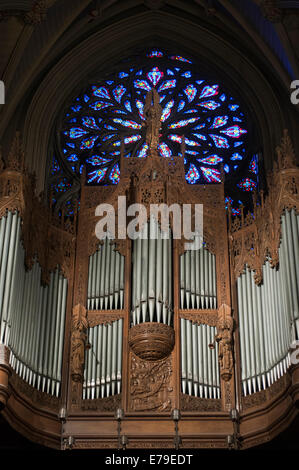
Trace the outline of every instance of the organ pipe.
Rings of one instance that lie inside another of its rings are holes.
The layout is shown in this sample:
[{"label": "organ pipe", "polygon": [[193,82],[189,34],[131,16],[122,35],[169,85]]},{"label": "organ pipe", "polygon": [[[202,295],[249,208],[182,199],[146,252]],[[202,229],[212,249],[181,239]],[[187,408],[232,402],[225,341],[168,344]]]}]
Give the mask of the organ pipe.
[{"label": "organ pipe", "polygon": [[10,364],[17,374],[30,385],[50,394],[60,396],[62,355],[67,291],[67,280],[60,274],[58,269],[51,274],[49,286],[41,286],[41,268],[36,261],[30,271],[25,271],[25,253],[20,240],[21,234],[21,220],[18,213],[9,212],[0,221],[0,343],[4,344],[11,349]]},{"label": "organ pipe", "polygon": [[180,309],[214,309],[217,307],[216,286],[216,267],[215,256],[202,246],[199,250],[189,250],[180,256]]},{"label": "organ pipe", "polygon": [[106,325],[102,324],[88,329],[88,340],[91,348],[86,352],[84,376],[83,391],[83,399],[92,399],[108,397],[120,393],[121,389],[122,369],[122,348],[123,326],[123,318]]},{"label": "organ pipe", "polygon": [[124,257],[117,251],[115,251],[114,246],[107,237],[104,242],[94,254],[89,257],[88,286],[88,295],[87,306],[89,310],[102,310],[123,309],[124,297]]},{"label": "organ pipe", "polygon": [[170,325],[172,321],[172,244],[170,228],[167,232],[161,231],[159,225],[153,216],[149,221],[145,224],[139,236],[134,242],[133,246],[132,307],[132,313],[131,317],[133,325],[146,322],[159,322]]},{"label": "organ pipe", "polygon": [[220,385],[218,355],[218,343],[215,344],[215,349],[210,349],[209,346],[213,341],[217,333],[215,327],[203,324],[196,324],[187,319],[181,318],[181,380],[182,392],[192,396],[204,398],[220,398]]}]

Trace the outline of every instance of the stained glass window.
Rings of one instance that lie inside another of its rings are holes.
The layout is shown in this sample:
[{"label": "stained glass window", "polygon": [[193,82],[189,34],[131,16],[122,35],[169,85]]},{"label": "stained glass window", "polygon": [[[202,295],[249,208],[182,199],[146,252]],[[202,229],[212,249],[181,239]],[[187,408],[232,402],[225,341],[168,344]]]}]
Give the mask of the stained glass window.
[{"label": "stained glass window", "polygon": [[125,157],[145,158],[148,150],[145,140],[145,131],[143,110],[147,92],[154,88],[159,92],[162,109],[160,143],[158,148],[161,158],[181,155],[181,143],[185,135],[185,159],[186,181],[191,184],[213,184],[221,182],[220,165],[223,165],[226,182],[226,192],[237,213],[238,201],[248,200],[248,193],[257,188],[258,176],[258,160],[249,150],[250,134],[244,110],[236,98],[230,95],[221,83],[202,74],[199,67],[190,58],[179,55],[174,55],[158,49],[145,51],[138,62],[125,61],[114,75],[86,88],[79,97],[75,98],[66,111],[58,144],[59,158],[56,154],[52,167],[52,174],[55,178],[52,188],[57,195],[68,189],[67,183],[72,177],[79,179],[83,164],[86,165],[87,183],[104,185],[117,184],[120,179],[120,155],[121,137],[124,137],[125,149]]}]

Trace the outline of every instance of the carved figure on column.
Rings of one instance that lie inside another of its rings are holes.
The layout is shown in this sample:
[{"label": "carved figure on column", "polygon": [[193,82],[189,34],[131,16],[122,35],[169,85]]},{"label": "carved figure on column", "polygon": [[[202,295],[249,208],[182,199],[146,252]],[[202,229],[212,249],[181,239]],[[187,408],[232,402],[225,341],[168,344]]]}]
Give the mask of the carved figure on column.
[{"label": "carved figure on column", "polygon": [[[228,305],[222,304],[218,310],[217,331],[217,335],[215,336],[214,343],[218,342],[219,345],[218,356],[220,367],[220,374],[221,378],[225,381],[229,381],[232,376],[233,363],[232,348],[233,319],[231,315],[231,309]],[[214,347],[214,344],[209,346]]]},{"label": "carved figure on column", "polygon": [[83,305],[78,304],[74,307],[73,312],[72,330],[71,351],[71,376],[73,381],[78,382],[82,382],[83,380],[84,367],[85,351],[85,345],[87,337],[86,333],[87,327],[88,329],[87,311]]},{"label": "carved figure on column", "polygon": [[146,127],[146,142],[150,149],[157,149],[159,142],[159,135],[161,127],[161,123],[162,109],[160,105],[160,97],[156,90],[153,89],[147,93],[144,109],[145,123],[146,124],[142,124]]}]

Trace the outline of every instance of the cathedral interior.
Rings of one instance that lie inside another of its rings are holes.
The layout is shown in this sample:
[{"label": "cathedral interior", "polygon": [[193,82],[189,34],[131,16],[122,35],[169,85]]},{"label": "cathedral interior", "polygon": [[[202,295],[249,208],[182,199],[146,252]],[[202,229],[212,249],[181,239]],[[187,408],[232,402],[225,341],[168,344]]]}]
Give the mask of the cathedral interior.
[{"label": "cathedral interior", "polygon": [[[299,448],[299,0],[0,0],[0,71],[2,99],[0,113],[0,449],[89,450],[93,449],[238,450]],[[135,209],[143,214],[132,237]],[[201,208],[202,233],[197,232],[197,207]],[[191,225],[185,232],[185,213]],[[171,216],[166,224],[163,209]]]}]

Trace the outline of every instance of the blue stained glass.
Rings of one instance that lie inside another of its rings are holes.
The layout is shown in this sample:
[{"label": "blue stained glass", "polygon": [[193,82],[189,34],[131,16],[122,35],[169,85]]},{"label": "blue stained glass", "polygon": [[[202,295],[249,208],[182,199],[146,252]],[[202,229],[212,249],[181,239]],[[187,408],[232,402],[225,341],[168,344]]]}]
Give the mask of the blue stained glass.
[{"label": "blue stained glass", "polygon": [[[88,181],[94,184],[116,184],[119,179],[118,168],[121,140],[121,134],[125,133],[125,158],[134,155],[139,158],[146,157],[148,148],[145,139],[146,133],[141,126],[144,119],[144,105],[147,92],[156,87],[159,93],[162,109],[159,154],[165,157],[181,154],[182,135],[171,133],[176,132],[184,134],[185,145],[186,180],[191,183],[219,182],[221,176],[216,166],[223,162],[225,174],[233,172],[235,182],[241,169],[253,177],[258,170],[256,162],[249,158],[245,150],[248,138],[245,122],[239,127],[243,121],[239,106],[234,99],[224,92],[220,86],[207,80],[196,80],[196,69],[193,70],[192,62],[179,55],[171,56],[172,66],[167,55],[169,65],[159,58],[166,54],[156,48],[148,52],[144,68],[133,66],[121,69],[116,75],[117,79],[99,82],[93,85],[73,102],[66,114],[65,125],[62,134],[61,153],[74,172],[78,172],[79,162],[85,161],[89,169],[97,170],[99,166],[103,173],[88,173]],[[243,159],[249,160],[246,166],[230,165],[229,162],[239,163]],[[245,187],[235,186],[236,191],[248,190],[244,182]],[[76,122],[73,112],[76,108],[80,112]],[[72,143],[66,140],[77,139]],[[129,133],[141,132],[131,136]],[[243,141],[238,141],[242,135]],[[229,152],[230,147],[235,150]],[[67,131],[63,134],[65,127]]]},{"label": "blue stained glass", "polygon": [[218,94],[218,91],[219,85],[215,85],[211,86],[205,86],[202,90],[200,94],[199,99],[209,97],[214,96]]},{"label": "blue stained glass", "polygon": [[138,110],[139,114],[141,118],[141,119],[145,119],[144,116],[143,111],[144,105],[140,100],[136,100],[136,106]]},{"label": "blue stained glass", "polygon": [[110,135],[106,135],[102,137],[102,141],[104,142],[111,139],[111,138],[115,137],[116,134],[108,134]]},{"label": "blue stained glass", "polygon": [[158,50],[154,50],[152,51],[147,55],[149,58],[158,57],[163,57],[163,52]]},{"label": "blue stained glass", "polygon": [[227,139],[226,138],[215,135],[210,134],[210,136],[213,140],[216,147],[221,148],[229,148],[229,144]]},{"label": "blue stained glass", "polygon": [[95,118],[91,117],[83,117],[82,120],[83,125],[85,125],[87,127],[98,130],[99,128],[97,124],[96,123]]},{"label": "blue stained glass", "polygon": [[257,174],[258,173],[257,158],[254,156],[251,161],[249,165],[249,171],[250,171],[255,174]]},{"label": "blue stained glass", "polygon": [[185,104],[185,101],[181,100],[179,103],[177,111],[179,112],[180,111],[184,108]]},{"label": "blue stained glass", "polygon": [[111,162],[111,159],[108,159],[97,155],[93,155],[93,156],[87,159],[86,162],[91,165],[93,166],[97,166]]},{"label": "blue stained glass", "polygon": [[103,169],[94,170],[88,174],[88,183],[98,183],[102,182],[105,177],[107,170],[107,168],[103,168]]},{"label": "blue stained glass", "polygon": [[93,148],[95,142],[98,137],[99,136],[92,136],[88,138],[83,140],[81,143],[80,149],[82,150],[85,149],[89,149]]},{"label": "blue stained glass", "polygon": [[52,166],[51,170],[52,174],[58,173],[60,171],[60,167],[58,163],[57,158],[56,160],[54,156],[52,162]]},{"label": "blue stained glass", "polygon": [[204,176],[209,182],[213,182],[220,183],[221,181],[221,175],[219,170],[210,168],[200,167],[201,171],[203,172]]},{"label": "blue stained glass", "polygon": [[192,134],[194,135],[201,140],[207,140],[207,137],[201,134],[196,133]]},{"label": "blue stained glass", "polygon": [[240,126],[236,125],[234,125],[227,129],[219,131],[222,133],[234,138],[239,138],[242,134],[247,133],[247,130],[240,128]]},{"label": "blue stained glass", "polygon": [[199,180],[200,176],[200,174],[198,170],[194,164],[191,164],[188,171],[186,175],[186,180],[187,180],[189,184],[194,184]]},{"label": "blue stained glass", "polygon": [[126,100],[124,103],[124,105],[127,110],[127,111],[132,112],[132,109],[130,101]]},{"label": "blue stained glass", "polygon": [[200,118],[196,117],[194,118],[192,118],[184,120],[179,121],[169,125],[167,126],[171,129],[180,128],[188,125],[195,122]]},{"label": "blue stained glass", "polygon": [[171,113],[171,110],[174,104],[174,100],[172,100],[168,102],[164,109],[162,113],[161,120],[163,122],[168,119]]},{"label": "blue stained glass", "polygon": [[77,155],[76,154],[72,154],[68,156],[67,159],[68,161],[75,162],[79,160]]},{"label": "blue stained glass", "polygon": [[100,98],[109,99],[110,101],[110,97],[109,90],[105,87],[100,87],[98,88],[95,86],[92,87],[93,93],[94,95]]},{"label": "blue stained glass", "polygon": [[172,153],[170,149],[167,145],[166,143],[162,142],[158,147],[160,154],[164,157],[171,157],[172,155]]},{"label": "blue stained glass", "polygon": [[218,128],[224,126],[227,122],[229,118],[227,117],[229,116],[219,116],[215,117],[212,125],[211,128]]},{"label": "blue stained glass", "polygon": [[253,180],[249,178],[246,178],[242,180],[236,185],[241,189],[242,189],[247,192],[252,191],[256,188],[256,184]]},{"label": "blue stained glass", "polygon": [[117,163],[112,169],[109,175],[109,178],[110,180],[113,184],[117,184],[119,182],[120,178],[120,171],[119,166]]},{"label": "blue stained glass", "polygon": [[214,110],[220,106],[220,104],[212,100],[213,101],[207,101],[199,103],[199,106],[206,108],[210,110]]},{"label": "blue stained glass", "polygon": [[125,94],[126,90],[126,88],[122,85],[120,85],[113,89],[113,95],[115,99],[119,104],[121,101],[122,96]]},{"label": "blue stained glass", "polygon": [[197,93],[197,90],[195,86],[191,84],[189,84],[184,90],[185,93],[188,99],[189,103],[193,101]]},{"label": "blue stained glass", "polygon": [[147,144],[143,144],[143,145],[139,151],[138,152],[136,156],[136,157],[141,158],[146,157],[148,148],[148,145]]},{"label": "blue stained glass", "polygon": [[216,165],[223,161],[223,158],[222,158],[217,155],[210,155],[212,156],[201,159],[198,159],[199,162],[210,165]]},{"label": "blue stained glass", "polygon": [[234,153],[231,158],[231,160],[241,160],[244,158],[238,153]]},{"label": "blue stained glass", "polygon": [[74,118],[70,120],[69,119],[69,123],[74,123],[78,121],[76,120],[78,119]]},{"label": "blue stained glass", "polygon": [[163,82],[160,86],[158,90],[158,92],[172,88],[174,88],[176,85],[176,80],[174,79],[172,80],[168,80]]},{"label": "blue stained glass", "polygon": [[134,83],[135,88],[140,88],[146,90],[146,91],[150,91],[151,89],[150,85],[144,80],[135,80]]},{"label": "blue stained glass", "polygon": [[151,71],[147,73],[147,76],[150,81],[151,81],[154,86],[156,86],[161,79],[163,78],[164,74],[162,71],[160,71],[158,67],[154,67]]},{"label": "blue stained glass", "polygon": [[107,103],[102,101],[98,101],[94,103],[92,103],[89,105],[92,109],[97,110],[101,110],[109,107],[114,105],[111,103]]},{"label": "blue stained glass", "polygon": [[76,106],[72,106],[71,109],[72,111],[77,112],[81,110],[82,108],[82,106],[80,105],[74,105]]},{"label": "blue stained glass", "polygon": [[184,62],[189,63],[191,64],[192,62],[188,59],[185,58],[181,56],[175,55],[169,57],[171,58],[169,59],[176,60]]},{"label": "blue stained glass", "polygon": [[69,135],[70,138],[75,139],[87,134],[87,131],[81,128],[71,128],[70,130],[65,132],[66,135]]},{"label": "blue stained glass", "polygon": [[142,126],[134,121],[130,120],[128,120],[116,119],[116,118],[112,120],[115,122],[115,123],[123,125],[124,127],[128,127],[134,129],[141,129]]}]

